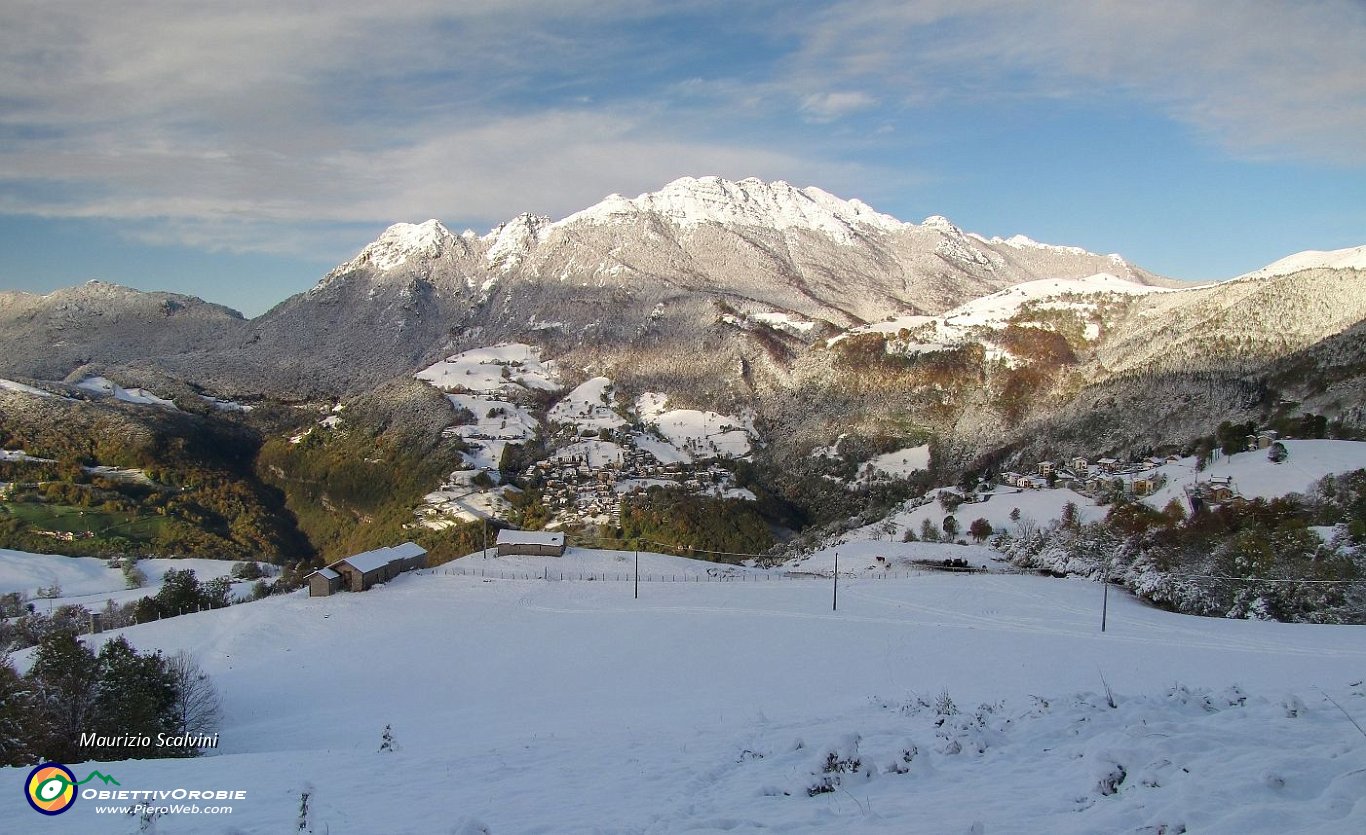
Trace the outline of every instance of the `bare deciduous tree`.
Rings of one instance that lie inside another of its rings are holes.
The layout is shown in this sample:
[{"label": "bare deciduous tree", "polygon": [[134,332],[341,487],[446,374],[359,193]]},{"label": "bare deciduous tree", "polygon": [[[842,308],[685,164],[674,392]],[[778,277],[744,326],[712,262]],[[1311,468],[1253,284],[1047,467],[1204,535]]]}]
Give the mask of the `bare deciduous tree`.
[{"label": "bare deciduous tree", "polygon": [[174,707],[174,714],[177,734],[207,735],[215,733],[218,727],[221,711],[221,701],[217,690],[209,676],[201,668],[196,658],[183,649],[168,659],[168,668],[174,680],[177,695]]}]

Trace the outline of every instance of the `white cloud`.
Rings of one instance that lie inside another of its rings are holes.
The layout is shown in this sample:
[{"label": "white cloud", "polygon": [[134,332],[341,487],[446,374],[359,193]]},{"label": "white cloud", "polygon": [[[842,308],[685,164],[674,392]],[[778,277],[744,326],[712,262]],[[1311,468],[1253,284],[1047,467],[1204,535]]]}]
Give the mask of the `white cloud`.
[{"label": "white cloud", "polygon": [[337,239],[324,223],[357,224],[438,217],[483,229],[525,210],[561,217],[595,202],[612,190],[630,194],[651,190],[683,174],[718,174],[736,179],[749,176],[817,183],[831,189],[852,186],[867,176],[861,166],[806,159],[779,150],[668,138],[647,121],[609,111],[552,111],[485,121],[475,125],[433,123],[402,145],[376,151],[342,149],[320,156],[285,157],[273,154],[216,154],[160,148],[114,154],[84,152],[0,154],[0,164],[22,163],[30,177],[100,184],[99,194],[80,189],[71,198],[0,202],[0,211],[131,221],[136,238],[153,243],[179,242],[202,248],[312,254]]},{"label": "white cloud", "polygon": [[[688,4],[686,13],[661,0],[514,0],[498,3],[415,0],[387,8],[366,0],[313,3],[247,0],[226,4],[147,0],[123,3],[11,1],[0,29],[0,213],[118,219],[138,238],[204,247],[320,255],[338,236],[327,224],[368,225],[433,216],[484,227],[524,210],[563,216],[615,191],[637,194],[685,174],[781,178],[876,202],[917,181],[918,172],[847,161],[917,139],[881,117],[862,131],[860,118],[960,97],[987,107],[1000,98],[1082,97],[1143,100],[1243,154],[1289,154],[1359,165],[1366,150],[1366,6],[1344,0],[1289,5],[1269,0],[1015,3],[1004,0],[860,0],[819,6],[780,4],[736,18],[729,3]],[[743,30],[726,62],[699,62],[694,53],[718,29]]]},{"label": "white cloud", "polygon": [[992,100],[1070,97],[1116,102],[1139,99],[1194,127],[1216,142],[1240,154],[1288,156],[1359,166],[1366,154],[1366,6],[1352,0],[1288,3],[1277,0],[1055,0],[1038,4],[998,0],[859,0],[836,4],[804,31],[802,48],[788,68],[793,84],[835,85],[916,104],[953,98],[989,104]]},{"label": "white cloud", "polygon": [[[133,4],[77,3],[58,16],[49,4],[20,4],[0,33],[0,133],[17,139],[0,144],[0,212],[119,220],[139,240],[275,252],[326,244],[325,223],[371,223],[437,216],[459,223],[492,224],[524,210],[567,215],[614,191],[646,191],[684,174],[780,177],[838,187],[855,181],[856,167],[714,129],[718,119],[737,125],[734,114],[656,100],[653,88],[598,102],[596,84],[606,91],[664,55],[642,55],[630,38],[611,38],[617,27],[644,22],[668,5],[634,1],[473,3],[409,2],[393,8],[352,0],[325,5],[247,1],[227,6],[148,0]],[[672,48],[686,57],[687,43]]]},{"label": "white cloud", "polygon": [[868,93],[861,91],[838,91],[808,95],[802,101],[802,110],[816,121],[829,121],[877,106],[878,100]]}]

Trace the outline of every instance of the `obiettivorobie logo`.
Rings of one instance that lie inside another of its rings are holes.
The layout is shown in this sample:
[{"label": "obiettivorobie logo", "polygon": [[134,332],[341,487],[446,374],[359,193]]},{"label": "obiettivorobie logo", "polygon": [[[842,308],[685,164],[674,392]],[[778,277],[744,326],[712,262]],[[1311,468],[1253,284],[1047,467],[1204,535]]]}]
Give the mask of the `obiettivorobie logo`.
[{"label": "obiettivorobie logo", "polygon": [[54,762],[42,763],[32,770],[26,782],[25,793],[29,805],[36,811],[44,815],[55,816],[68,810],[76,803],[78,787],[97,779],[105,785],[121,785],[117,780],[96,770],[87,775],[83,780],[77,781],[73,772],[67,766]]}]

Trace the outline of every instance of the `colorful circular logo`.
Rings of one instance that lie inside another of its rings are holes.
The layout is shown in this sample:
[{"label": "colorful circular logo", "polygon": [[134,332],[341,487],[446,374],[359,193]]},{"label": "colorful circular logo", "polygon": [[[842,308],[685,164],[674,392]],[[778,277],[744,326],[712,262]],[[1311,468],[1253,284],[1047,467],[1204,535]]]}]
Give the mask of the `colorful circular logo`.
[{"label": "colorful circular logo", "polygon": [[26,784],[26,797],[30,806],[35,810],[46,815],[58,815],[68,810],[74,803],[77,796],[75,774],[69,769],[60,763],[50,762],[39,765],[31,771]]}]

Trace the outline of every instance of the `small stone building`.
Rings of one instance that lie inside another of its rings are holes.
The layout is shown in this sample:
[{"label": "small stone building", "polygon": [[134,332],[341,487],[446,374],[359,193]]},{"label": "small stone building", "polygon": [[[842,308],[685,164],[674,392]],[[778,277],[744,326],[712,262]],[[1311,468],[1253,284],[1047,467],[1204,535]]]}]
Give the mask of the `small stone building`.
[{"label": "small stone building", "polygon": [[342,589],[342,576],[337,572],[329,568],[321,568],[307,575],[306,579],[310,597],[329,596]]},{"label": "small stone building", "polygon": [[326,596],[343,589],[356,592],[365,591],[377,584],[387,582],[403,572],[425,567],[427,552],[416,543],[408,542],[398,546],[380,548],[340,560],[307,576],[311,596]]},{"label": "small stone building", "polygon": [[566,548],[564,533],[533,531],[500,530],[496,540],[498,556],[522,555],[545,556],[563,556]]},{"label": "small stone building", "polygon": [[334,563],[328,567],[342,575],[344,588],[354,592],[365,591],[377,584],[387,582],[399,573],[399,567],[392,564],[386,548],[357,554]]}]

